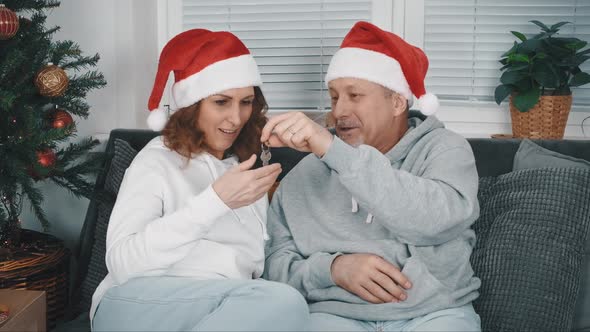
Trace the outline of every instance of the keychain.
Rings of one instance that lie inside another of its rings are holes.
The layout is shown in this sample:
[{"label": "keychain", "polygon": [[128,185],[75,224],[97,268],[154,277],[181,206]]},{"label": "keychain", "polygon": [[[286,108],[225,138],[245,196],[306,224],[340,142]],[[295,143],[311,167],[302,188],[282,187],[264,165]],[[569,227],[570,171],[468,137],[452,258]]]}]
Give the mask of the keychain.
[{"label": "keychain", "polygon": [[271,155],[270,148],[264,144],[261,144],[262,150],[260,158],[262,161],[262,166],[268,166],[271,158]]}]

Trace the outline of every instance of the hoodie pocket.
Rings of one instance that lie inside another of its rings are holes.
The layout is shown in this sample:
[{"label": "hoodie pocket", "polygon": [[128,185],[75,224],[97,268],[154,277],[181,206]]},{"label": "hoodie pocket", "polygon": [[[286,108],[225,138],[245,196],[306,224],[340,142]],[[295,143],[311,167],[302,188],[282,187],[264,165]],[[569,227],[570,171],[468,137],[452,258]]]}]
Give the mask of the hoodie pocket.
[{"label": "hoodie pocket", "polygon": [[[401,272],[412,282],[412,288],[406,291],[407,299],[401,302],[380,304],[376,306],[393,306],[403,312],[407,311],[409,312],[428,305],[434,303],[443,307],[451,303],[451,290],[445,286],[431,274],[423,262],[416,258],[410,256],[407,260]],[[310,302],[337,301],[352,304],[372,304],[345,290],[337,286],[333,286],[325,289],[316,289],[309,292],[306,297]]]},{"label": "hoodie pocket", "polygon": [[442,305],[450,303],[451,295],[450,289],[444,285],[430,273],[428,269],[423,262],[416,258],[409,257],[401,272],[412,282],[412,288],[407,290],[406,289],[407,299],[396,304],[396,306],[403,307],[418,307],[422,306],[426,303],[436,303]]}]

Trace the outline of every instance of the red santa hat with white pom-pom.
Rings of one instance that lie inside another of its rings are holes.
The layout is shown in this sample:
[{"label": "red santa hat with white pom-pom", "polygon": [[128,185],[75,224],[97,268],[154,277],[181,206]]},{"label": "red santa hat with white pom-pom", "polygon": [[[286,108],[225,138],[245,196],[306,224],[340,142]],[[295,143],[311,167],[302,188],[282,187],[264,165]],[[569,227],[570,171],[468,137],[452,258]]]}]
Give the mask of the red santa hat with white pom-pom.
[{"label": "red santa hat with white pom-pom", "polygon": [[334,79],[347,77],[364,79],[379,84],[404,96],[408,101],[409,106],[413,106],[413,95],[418,98],[418,108],[424,115],[430,115],[436,112],[439,106],[438,98],[433,94],[426,93],[424,81],[428,67],[428,59],[420,48],[411,45],[395,34],[381,29],[367,22],[357,22],[345,37],[339,49],[334,55],[330,63],[326,76],[326,84]]},{"label": "red santa hat with white pom-pom", "polygon": [[163,130],[167,121],[167,112],[159,107],[159,106],[170,72],[174,72],[175,82],[172,88],[172,94],[177,107],[181,108],[193,105],[202,99],[229,89],[263,85],[261,78],[255,61],[246,46],[232,33],[224,31],[214,32],[203,29],[193,29],[181,33],[170,40],[162,50],[153,88],[148,103],[150,114],[147,120],[149,128],[155,131]]}]

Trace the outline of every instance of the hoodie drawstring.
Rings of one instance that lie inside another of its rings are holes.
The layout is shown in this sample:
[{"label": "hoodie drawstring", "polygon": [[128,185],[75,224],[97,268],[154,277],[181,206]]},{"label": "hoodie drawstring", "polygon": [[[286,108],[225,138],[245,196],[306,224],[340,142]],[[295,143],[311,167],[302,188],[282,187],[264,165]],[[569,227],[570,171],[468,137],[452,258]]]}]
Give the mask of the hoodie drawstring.
[{"label": "hoodie drawstring", "polygon": [[[270,240],[270,238],[267,232],[266,227],[262,219],[257,212],[253,205],[248,206],[256,217],[261,228],[262,233],[264,241]],[[205,153],[204,156],[209,169],[215,181],[219,177],[216,169],[210,156]],[[236,220],[242,224],[244,224],[244,222],[233,209],[230,209]]]},{"label": "hoodie drawstring", "polygon": [[[352,196],[352,208],[351,212],[354,213],[358,212],[358,202]],[[372,214],[370,213],[369,213],[365,221],[366,224],[368,224],[372,223],[374,218]]]}]

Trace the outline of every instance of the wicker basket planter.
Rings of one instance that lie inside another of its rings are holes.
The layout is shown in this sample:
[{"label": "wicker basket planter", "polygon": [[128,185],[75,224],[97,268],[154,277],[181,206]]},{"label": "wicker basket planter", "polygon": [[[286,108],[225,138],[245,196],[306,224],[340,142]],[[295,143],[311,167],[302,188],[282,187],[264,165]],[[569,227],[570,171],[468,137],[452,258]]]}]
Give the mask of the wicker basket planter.
[{"label": "wicker basket planter", "polygon": [[8,250],[4,249],[3,255],[0,259],[0,288],[36,290],[45,291],[47,302],[47,325],[48,329],[55,327],[57,322],[65,317],[68,301],[69,289],[68,285],[69,263],[70,254],[68,249],[64,247],[63,242],[51,235],[25,229],[21,231],[22,246]]},{"label": "wicker basket planter", "polygon": [[572,95],[564,96],[541,96],[539,102],[531,109],[527,112],[521,112],[514,106],[512,101],[513,97],[510,97],[510,109],[512,124],[513,137],[518,138],[551,139],[563,139],[564,133],[572,103]]}]

